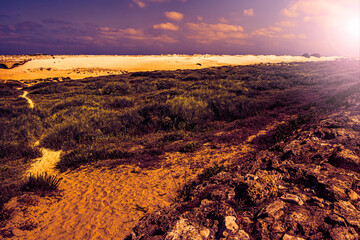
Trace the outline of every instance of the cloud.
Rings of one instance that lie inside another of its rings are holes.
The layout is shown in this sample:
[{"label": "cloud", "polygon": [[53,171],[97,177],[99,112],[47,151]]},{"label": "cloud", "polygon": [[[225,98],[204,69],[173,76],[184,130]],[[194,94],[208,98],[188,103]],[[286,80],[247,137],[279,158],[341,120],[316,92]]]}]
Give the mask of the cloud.
[{"label": "cloud", "polygon": [[3,19],[10,19],[10,16],[6,14],[0,13],[0,17],[1,21]]},{"label": "cloud", "polygon": [[167,11],[169,12],[165,12],[164,14],[166,17],[176,21],[180,21],[183,20],[184,16],[185,15],[179,12],[173,11]]},{"label": "cloud", "polygon": [[322,17],[341,15],[348,10],[356,6],[360,6],[358,0],[348,0],[344,1],[332,0],[297,0],[289,5],[288,7],[281,10],[281,14],[287,17],[311,16],[324,16]]},{"label": "cloud", "polygon": [[233,25],[221,23],[216,24],[200,23],[187,23],[187,27],[190,32],[187,34],[186,38],[194,40],[197,42],[207,44],[217,41],[221,40],[227,42],[231,40],[235,40],[247,38],[249,36],[243,32],[244,28],[238,25]]},{"label": "cloud", "polygon": [[218,18],[218,21],[222,23],[228,23],[228,20],[226,18],[222,17]]},{"label": "cloud", "polygon": [[141,8],[145,8],[146,6],[145,2],[144,2],[140,0],[133,0],[133,3],[137,5],[137,6]]},{"label": "cloud", "polygon": [[178,26],[173,24],[173,23],[168,22],[166,23],[157,24],[153,25],[154,30],[155,29],[167,30],[174,31],[178,31],[179,29],[179,27]]},{"label": "cloud", "polygon": [[252,9],[245,9],[243,12],[244,16],[254,16],[255,15],[254,10],[255,9],[250,8]]},{"label": "cloud", "polygon": [[199,21],[203,21],[205,19],[203,17],[199,16],[197,16],[197,20]]},{"label": "cloud", "polygon": [[44,19],[43,18],[42,23],[50,25],[71,25],[71,22],[61,20],[51,17],[50,18]]},{"label": "cloud", "polygon": [[23,22],[19,22],[15,24],[15,29],[18,31],[35,31],[40,29],[41,27],[42,29],[42,25],[39,24],[35,22],[31,21],[21,21]]},{"label": "cloud", "polygon": [[[152,35],[145,33],[143,29],[128,28],[124,29],[119,28],[99,27],[97,29],[98,32],[97,39],[98,42],[106,43],[107,42],[111,44],[119,44],[119,41],[129,40],[134,40],[141,41],[141,42],[149,44],[154,43],[154,41],[166,43],[174,43],[178,41],[174,39],[173,38],[166,35]],[[132,43],[133,45],[136,43]]]},{"label": "cloud", "polygon": [[284,39],[286,40],[305,39],[307,38],[305,34],[301,33],[300,34],[288,32],[286,31],[281,27],[283,23],[281,21],[280,23],[276,23],[274,26],[270,26],[265,28],[260,28],[254,31],[250,34],[253,37],[263,37],[273,39]]},{"label": "cloud", "polygon": [[[154,3],[160,3],[171,2],[171,0],[132,0],[132,3],[130,3],[131,8],[132,7],[137,6],[141,8],[144,8],[148,6],[149,4]],[[186,0],[176,0],[182,2],[186,2]]]}]

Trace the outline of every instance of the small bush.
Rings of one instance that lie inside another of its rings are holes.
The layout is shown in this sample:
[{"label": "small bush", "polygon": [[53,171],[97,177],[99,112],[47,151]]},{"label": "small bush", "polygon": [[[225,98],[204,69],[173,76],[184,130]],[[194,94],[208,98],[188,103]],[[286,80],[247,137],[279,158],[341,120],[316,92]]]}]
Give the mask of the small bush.
[{"label": "small bush", "polygon": [[226,170],[226,168],[222,165],[218,165],[216,162],[215,165],[212,167],[211,167],[204,169],[204,171],[199,177],[200,180],[202,181],[207,180],[221,172]]},{"label": "small bush", "polygon": [[169,143],[174,142],[180,140],[182,140],[185,136],[185,134],[181,132],[174,132],[176,133],[171,133],[164,135],[160,141],[163,143]]},{"label": "small bush", "polygon": [[108,105],[109,106],[113,108],[117,108],[119,109],[129,107],[133,107],[134,105],[134,103],[130,98],[126,97],[118,97],[116,98],[110,99]]},{"label": "small bush", "polygon": [[44,174],[30,175],[28,181],[24,184],[22,189],[25,191],[29,191],[38,192],[36,191],[46,192],[58,190],[58,187],[60,183],[61,179],[56,176],[52,175],[50,175],[45,172]]},{"label": "small bush", "polygon": [[211,119],[212,113],[207,103],[204,101],[196,99],[193,97],[189,97],[179,96],[167,101],[166,104],[172,116],[175,118],[183,120],[191,124],[201,125],[207,120]]},{"label": "small bush", "polygon": [[41,156],[41,153],[38,148],[33,148],[28,145],[24,144],[14,143],[4,143],[0,142],[0,159],[4,159],[5,158],[9,160],[13,160],[21,158],[32,159],[36,158]]},{"label": "small bush", "polygon": [[201,144],[197,142],[190,142],[186,144],[180,149],[180,152],[186,153],[187,152],[193,152],[200,148],[201,146]]},{"label": "small bush", "polygon": [[108,150],[101,148],[96,148],[96,146],[81,146],[81,147],[63,154],[62,154],[59,162],[57,163],[56,168],[63,172],[69,169],[74,169],[80,166],[92,163],[100,160],[111,159],[129,158],[134,156],[135,154],[124,151],[118,149]]},{"label": "small bush", "polygon": [[290,120],[286,123],[279,125],[275,130],[275,131],[272,136],[273,143],[276,143],[281,141],[287,138],[292,135],[293,132],[298,129],[303,125],[311,121],[312,117],[313,117],[313,113],[309,113],[307,114],[301,114],[295,119]]},{"label": "small bush", "polygon": [[107,83],[103,88],[99,90],[99,94],[102,95],[125,95],[131,92],[131,86],[126,83],[122,82],[109,82],[111,83]]},{"label": "small bush", "polygon": [[59,84],[51,84],[53,85],[49,85],[49,86],[37,89],[31,92],[31,94],[46,94],[61,93],[68,92],[69,90],[69,88]]},{"label": "small bush", "polygon": [[268,176],[263,176],[256,181],[252,184],[247,187],[246,193],[249,198],[249,199],[252,203],[259,204],[271,197],[275,196],[278,192],[278,188],[276,184],[272,178]]}]

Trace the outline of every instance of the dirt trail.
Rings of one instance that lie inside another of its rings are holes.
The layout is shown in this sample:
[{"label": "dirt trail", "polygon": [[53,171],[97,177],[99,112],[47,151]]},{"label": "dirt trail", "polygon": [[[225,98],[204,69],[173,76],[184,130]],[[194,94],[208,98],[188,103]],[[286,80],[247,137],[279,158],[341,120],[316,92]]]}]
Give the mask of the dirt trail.
[{"label": "dirt trail", "polygon": [[29,98],[27,97],[28,93],[27,91],[24,91],[23,95],[19,96],[27,100],[29,104],[29,108],[33,109],[35,105],[33,101]]},{"label": "dirt trail", "polygon": [[[45,173],[45,172],[49,174],[55,174],[59,173],[55,170],[55,165],[60,159],[60,155],[61,151],[54,151],[50,149],[42,148],[41,147],[42,157],[36,159],[35,161],[25,175],[29,176],[30,174],[35,175]],[[28,96],[27,98],[28,92],[24,90],[23,95],[19,96],[27,100],[29,104],[29,108],[33,109],[35,106],[34,102]],[[39,142],[35,142],[35,146],[39,144]]]},{"label": "dirt trail", "polygon": [[[15,209],[15,215],[5,228],[12,230],[17,236],[13,239],[123,239],[131,229],[146,212],[151,212],[170,205],[176,196],[176,192],[185,182],[194,179],[205,168],[218,163],[226,165],[239,159],[244,155],[253,150],[250,142],[254,137],[265,133],[280,123],[276,122],[266,127],[255,135],[251,136],[241,144],[235,145],[227,144],[215,149],[205,145],[200,151],[193,153],[166,153],[162,167],[155,169],[142,169],[136,166],[120,166],[114,169],[95,168],[90,166],[82,168],[76,171],[61,173],[57,175],[63,179],[60,186],[61,195],[58,199],[33,196],[37,203],[28,207],[26,211],[22,211],[18,199],[14,198],[8,203],[9,208]],[[48,166],[40,162],[34,164],[30,171],[44,170],[49,171]],[[56,159],[60,152],[45,153],[42,159]],[[29,231],[20,231],[21,226],[30,223],[37,227]]]},{"label": "dirt trail", "polygon": [[[178,190],[186,183],[194,179],[204,168],[212,166],[216,163],[227,165],[234,163],[253,150],[251,140],[257,136],[265,134],[280,123],[276,122],[267,126],[256,134],[247,138],[244,142],[237,144],[222,144],[216,150],[205,144],[202,149],[194,153],[166,153],[160,167],[153,169],[142,169],[136,166],[119,166],[113,169],[97,168],[90,166],[83,167],[78,170],[59,173],[54,170],[55,163],[60,159],[60,151],[56,152],[48,149],[42,149],[44,155],[32,165],[26,174],[42,172],[55,173],[63,179],[60,185],[60,197],[41,197],[34,195],[26,195],[26,202],[33,202],[25,207],[23,197],[15,197],[5,206],[13,211],[12,218],[3,229],[11,230],[14,235],[13,239],[123,239],[146,212],[151,212],[170,205],[174,200]],[[217,135],[230,134],[227,132],[222,132]]]},{"label": "dirt trail", "polygon": [[54,151],[50,149],[42,148],[41,147],[42,157],[39,158],[35,160],[35,161],[27,172],[27,175],[35,175],[45,173],[45,172],[52,175],[57,174],[58,174],[58,172],[55,168],[56,163],[60,160],[60,157],[61,151]]}]

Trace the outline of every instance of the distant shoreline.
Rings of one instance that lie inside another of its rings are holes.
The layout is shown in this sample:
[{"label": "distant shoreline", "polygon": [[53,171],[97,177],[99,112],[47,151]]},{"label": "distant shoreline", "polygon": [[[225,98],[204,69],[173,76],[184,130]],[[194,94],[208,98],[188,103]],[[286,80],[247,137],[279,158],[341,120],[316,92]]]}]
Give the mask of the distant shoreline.
[{"label": "distant shoreline", "polygon": [[307,58],[302,56],[287,56],[265,55],[216,55],[208,54],[204,55],[196,54],[192,55],[170,54],[168,55],[34,55],[0,55],[0,61],[28,60],[25,64],[9,69],[0,69],[0,80],[17,80],[21,81],[54,78],[61,78],[82,79],[92,77],[121,74],[127,72],[166,70],[191,69],[197,69],[230,65],[247,65],[265,63],[297,62],[320,61],[333,61],[342,58],[337,56],[331,57],[322,57],[318,58],[314,57]]}]

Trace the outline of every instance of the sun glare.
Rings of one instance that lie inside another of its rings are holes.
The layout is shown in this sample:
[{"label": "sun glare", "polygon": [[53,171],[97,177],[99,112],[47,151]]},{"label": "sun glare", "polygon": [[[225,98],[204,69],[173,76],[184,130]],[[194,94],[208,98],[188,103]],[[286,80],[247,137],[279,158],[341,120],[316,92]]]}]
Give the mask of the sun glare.
[{"label": "sun glare", "polygon": [[346,23],[345,29],[348,36],[349,37],[356,41],[359,41],[360,37],[360,20],[358,16],[353,17],[349,18],[348,19]]}]

